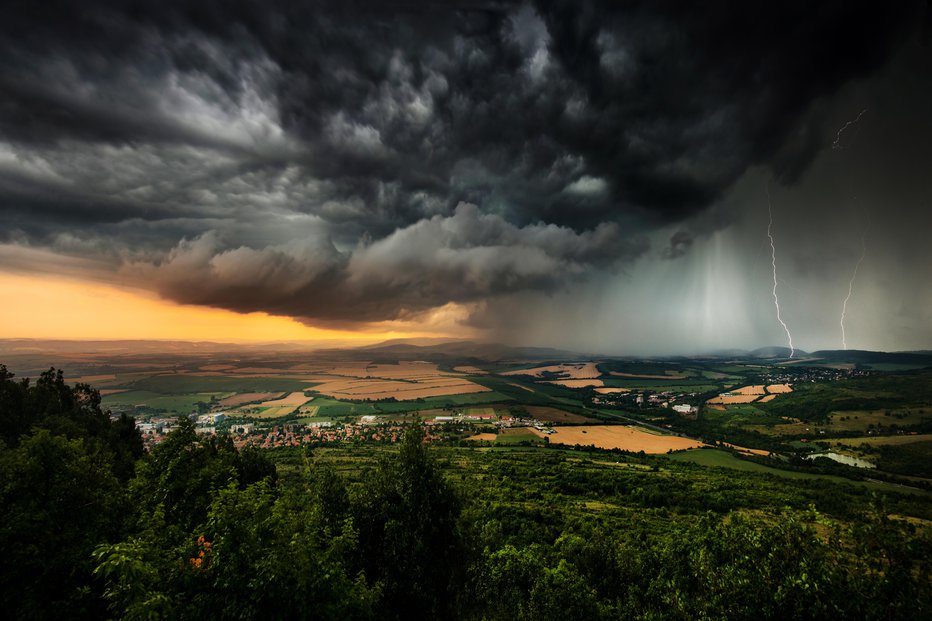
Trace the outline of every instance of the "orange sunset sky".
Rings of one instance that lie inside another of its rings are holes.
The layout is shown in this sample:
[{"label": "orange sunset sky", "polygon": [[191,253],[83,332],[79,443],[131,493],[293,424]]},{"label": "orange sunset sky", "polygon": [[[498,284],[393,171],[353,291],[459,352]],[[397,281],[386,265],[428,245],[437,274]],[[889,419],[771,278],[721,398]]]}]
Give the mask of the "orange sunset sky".
[{"label": "orange sunset sky", "polygon": [[7,292],[0,311],[3,338],[90,339],[167,339],[234,342],[303,341],[339,340],[358,345],[391,339],[438,335],[437,321],[443,324],[443,316],[425,323],[427,330],[418,330],[402,324],[377,324],[361,330],[338,330],[310,327],[290,318],[258,313],[242,314],[220,309],[176,304],[148,292],[52,276],[0,273],[0,290]]}]

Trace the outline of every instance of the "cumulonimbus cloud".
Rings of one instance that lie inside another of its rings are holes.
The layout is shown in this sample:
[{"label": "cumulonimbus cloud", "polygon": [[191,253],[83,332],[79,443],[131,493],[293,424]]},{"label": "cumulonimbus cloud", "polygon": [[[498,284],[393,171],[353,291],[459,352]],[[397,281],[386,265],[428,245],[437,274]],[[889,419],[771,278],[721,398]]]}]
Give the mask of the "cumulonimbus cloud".
[{"label": "cumulonimbus cloud", "polygon": [[450,217],[436,216],[398,230],[384,238],[341,253],[325,234],[261,248],[225,247],[220,235],[212,232],[180,243],[160,262],[135,261],[124,266],[123,274],[178,302],[219,307],[245,312],[260,311],[293,316],[311,323],[353,323],[409,318],[452,302],[469,303],[521,291],[554,291],[571,279],[581,279],[594,270],[605,269],[634,260],[647,249],[645,240],[625,238],[617,224],[609,223],[578,233],[566,227],[540,223],[519,227],[509,223],[500,216],[482,213],[475,205],[461,203]]}]

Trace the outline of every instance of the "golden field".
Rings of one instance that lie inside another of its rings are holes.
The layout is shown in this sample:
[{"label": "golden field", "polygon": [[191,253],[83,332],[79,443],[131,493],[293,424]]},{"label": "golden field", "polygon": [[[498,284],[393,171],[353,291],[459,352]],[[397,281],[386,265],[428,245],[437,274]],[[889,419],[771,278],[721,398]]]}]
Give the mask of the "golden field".
[{"label": "golden field", "polygon": [[586,362],[584,363],[570,363],[537,367],[529,369],[521,369],[504,372],[500,375],[525,375],[538,378],[542,378],[546,373],[557,374],[562,379],[589,379],[598,378],[600,375],[595,362]]},{"label": "golden field", "polygon": [[548,436],[550,444],[581,445],[593,445],[599,448],[608,449],[618,449],[636,452],[641,451],[652,454],[666,453],[670,450],[679,450],[702,447],[702,442],[676,436],[656,435],[627,426],[592,425],[590,426],[562,427],[554,428],[554,432]]}]

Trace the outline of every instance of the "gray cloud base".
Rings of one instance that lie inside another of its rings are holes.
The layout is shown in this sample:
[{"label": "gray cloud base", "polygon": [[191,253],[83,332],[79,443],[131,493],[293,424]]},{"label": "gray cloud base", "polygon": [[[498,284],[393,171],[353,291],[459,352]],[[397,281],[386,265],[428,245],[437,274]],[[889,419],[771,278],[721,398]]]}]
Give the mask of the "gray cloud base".
[{"label": "gray cloud base", "polygon": [[[450,302],[477,305],[473,324],[494,325],[490,309],[514,304],[484,304],[523,292],[550,294],[621,269],[639,257],[684,260],[704,236],[739,219],[725,210],[713,210],[752,169],[765,169],[786,186],[798,184],[837,129],[829,99],[842,88],[875,75],[909,41],[927,56],[929,13],[922,3],[899,3],[882,11],[860,2],[742,4],[541,2],[437,3],[405,9],[377,3],[106,2],[15,4],[5,12],[0,38],[0,242],[7,244],[0,267],[17,270],[60,264],[64,256],[94,279],[132,280],[176,301],[293,316],[308,323],[347,324],[413,317]],[[668,246],[648,255],[646,238],[660,229]]]}]

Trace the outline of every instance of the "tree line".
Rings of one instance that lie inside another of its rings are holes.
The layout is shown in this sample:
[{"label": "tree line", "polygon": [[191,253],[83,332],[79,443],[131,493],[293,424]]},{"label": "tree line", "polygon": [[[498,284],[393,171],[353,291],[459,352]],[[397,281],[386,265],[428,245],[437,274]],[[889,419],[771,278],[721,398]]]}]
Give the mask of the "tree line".
[{"label": "tree line", "polygon": [[[423,427],[411,425],[397,450],[383,450],[359,480],[348,481],[326,462],[304,454],[295,471],[284,477],[260,450],[236,448],[228,438],[201,437],[187,418],[159,445],[145,453],[131,417],[112,419],[101,410],[99,394],[87,385],[70,386],[52,369],[34,382],[16,380],[0,365],[0,595],[10,618],[243,619],[712,619],[926,618],[930,609],[929,538],[877,506],[843,528],[799,511],[703,513],[659,527],[619,529],[599,518],[563,520],[545,492],[530,491],[519,514],[506,507],[508,499],[478,494],[475,486],[508,486],[492,477],[458,481],[424,441]],[[562,484],[566,493],[586,484],[568,475]]]}]

